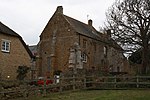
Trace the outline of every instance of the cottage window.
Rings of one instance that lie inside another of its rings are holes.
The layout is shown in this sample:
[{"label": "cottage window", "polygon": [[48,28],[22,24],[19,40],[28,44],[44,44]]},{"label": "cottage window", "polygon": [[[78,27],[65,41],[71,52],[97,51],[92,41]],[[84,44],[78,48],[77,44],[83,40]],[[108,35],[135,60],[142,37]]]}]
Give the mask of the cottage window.
[{"label": "cottage window", "polygon": [[82,62],[87,62],[87,57],[86,53],[82,53],[81,58],[82,56]]},{"label": "cottage window", "polygon": [[1,51],[6,52],[10,52],[10,41],[8,40],[2,40]]}]

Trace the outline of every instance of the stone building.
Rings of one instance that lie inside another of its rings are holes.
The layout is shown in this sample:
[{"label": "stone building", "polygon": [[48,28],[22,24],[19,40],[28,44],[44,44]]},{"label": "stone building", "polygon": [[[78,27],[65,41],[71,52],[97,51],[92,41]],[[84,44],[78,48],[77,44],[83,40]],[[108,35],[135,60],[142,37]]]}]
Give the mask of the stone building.
[{"label": "stone building", "polygon": [[0,49],[0,79],[14,79],[12,80],[16,79],[18,66],[25,66],[30,67],[31,63],[30,63],[32,55],[32,54],[26,45],[22,38],[22,37],[12,30],[6,26],[2,23],[0,21],[0,46],[1,44]]},{"label": "stone building", "polygon": [[92,20],[88,20],[88,24],[86,24],[63,14],[63,8],[62,6],[58,6],[55,12],[47,24],[40,36],[40,40],[38,44],[38,53],[39,59],[37,60],[38,64],[38,72],[39,70],[38,76],[45,76],[49,77],[59,73],[59,72],[66,73],[70,70],[83,70],[89,72],[87,71],[95,70],[101,72],[125,72],[127,71],[125,65],[126,58],[124,56],[122,50],[122,48],[117,45],[111,38],[110,35],[110,31],[106,34],[101,33],[96,30],[92,25]]},{"label": "stone building", "polygon": [[32,56],[31,67],[31,79],[37,79],[37,72],[38,70],[36,66],[36,59],[38,58],[37,51],[37,45],[30,45],[32,46],[28,46],[30,51],[32,52],[33,58]]}]

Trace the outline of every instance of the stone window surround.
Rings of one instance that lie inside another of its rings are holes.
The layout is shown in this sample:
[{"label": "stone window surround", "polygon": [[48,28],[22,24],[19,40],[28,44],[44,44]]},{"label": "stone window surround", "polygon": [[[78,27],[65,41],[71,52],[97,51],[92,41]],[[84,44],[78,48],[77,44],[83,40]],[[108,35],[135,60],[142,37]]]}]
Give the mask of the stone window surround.
[{"label": "stone window surround", "polygon": [[87,61],[87,57],[86,53],[83,52],[81,55],[82,59],[82,62],[86,63]]},{"label": "stone window surround", "polygon": [[[10,51],[10,45],[11,41],[6,39],[2,39],[1,47],[1,51],[4,52],[9,53]],[[3,46],[4,46],[4,47],[3,48]]]},{"label": "stone window surround", "polygon": [[83,39],[83,48],[85,48],[86,50],[87,46],[87,40],[85,39]]},{"label": "stone window surround", "polygon": [[103,49],[105,58],[106,56],[107,58],[107,53],[108,51],[107,46],[104,46]]}]

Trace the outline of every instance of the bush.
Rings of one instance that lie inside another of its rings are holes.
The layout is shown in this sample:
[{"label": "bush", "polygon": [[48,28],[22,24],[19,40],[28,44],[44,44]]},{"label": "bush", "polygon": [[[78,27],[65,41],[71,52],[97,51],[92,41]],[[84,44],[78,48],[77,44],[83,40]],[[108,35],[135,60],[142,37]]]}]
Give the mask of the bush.
[{"label": "bush", "polygon": [[19,66],[17,70],[18,76],[17,74],[17,79],[20,80],[24,80],[24,78],[25,78],[27,73],[29,69],[29,67],[25,66]]}]

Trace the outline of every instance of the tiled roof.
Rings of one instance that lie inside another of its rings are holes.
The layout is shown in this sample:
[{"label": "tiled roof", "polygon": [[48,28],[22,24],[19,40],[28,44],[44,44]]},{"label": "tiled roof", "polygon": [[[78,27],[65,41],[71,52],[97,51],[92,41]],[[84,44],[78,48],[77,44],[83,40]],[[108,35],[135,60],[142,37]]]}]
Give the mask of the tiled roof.
[{"label": "tiled roof", "polygon": [[21,36],[19,35],[8,27],[2,23],[0,21],[0,32],[4,34],[11,35],[19,37]]},{"label": "tiled roof", "polygon": [[64,14],[65,19],[69,22],[67,23],[71,23],[69,24],[74,28],[77,33],[87,36],[92,38],[100,40],[98,39],[100,39],[100,35],[99,32],[96,31],[96,29],[93,29],[95,28],[89,25],[84,23],[72,18],[65,15]]},{"label": "tiled roof", "polygon": [[65,15],[63,15],[68,22],[74,29],[76,32],[83,35],[97,40],[107,44],[110,46],[115,47],[117,49],[122,51],[123,50],[113,39],[109,38],[108,37],[106,34],[103,34],[97,31],[94,27],[79,21],[75,19]]},{"label": "tiled roof", "polygon": [[37,49],[38,49],[37,45],[31,45],[33,46],[28,46],[28,47],[34,56],[35,55],[37,54]]},{"label": "tiled roof", "polygon": [[30,56],[30,57],[34,57],[33,56],[31,52],[26,44],[23,40],[21,36],[8,27],[2,23],[0,21],[0,34],[4,34],[13,36],[18,37],[24,47]]},{"label": "tiled roof", "polygon": [[107,44],[120,50],[122,50],[122,49],[113,39],[109,38],[108,38],[106,34],[103,34],[99,32],[93,27],[89,25],[79,21],[75,19],[65,15],[63,15],[70,25],[74,28],[76,32],[85,36],[95,39],[104,43],[108,43]]}]

